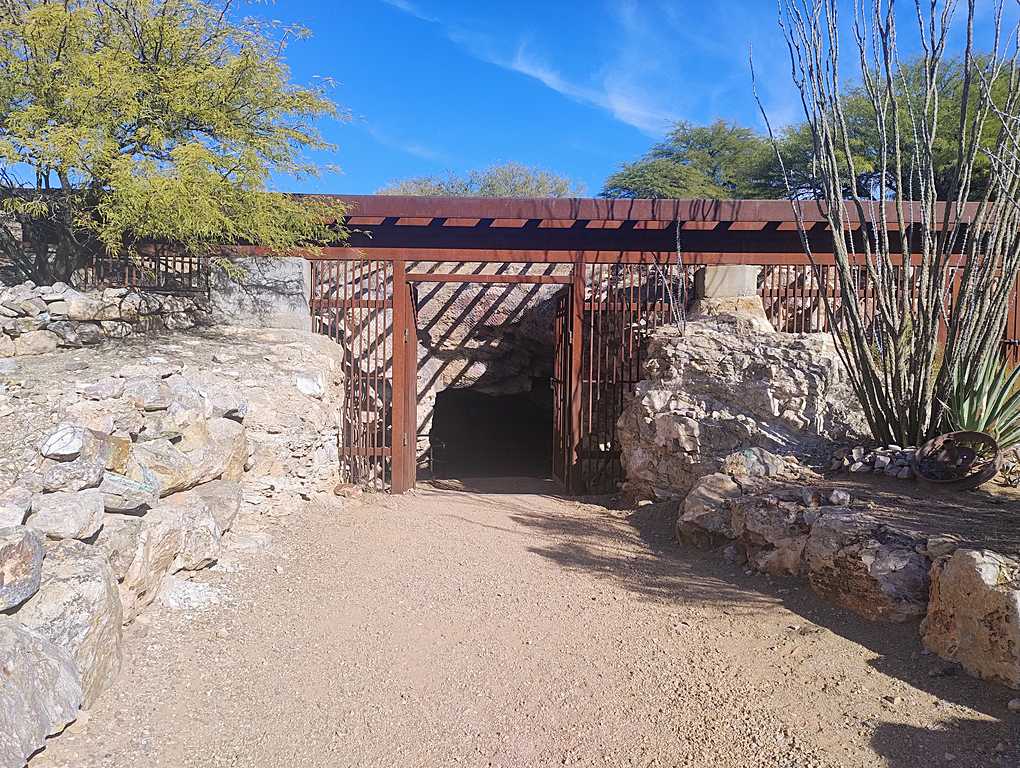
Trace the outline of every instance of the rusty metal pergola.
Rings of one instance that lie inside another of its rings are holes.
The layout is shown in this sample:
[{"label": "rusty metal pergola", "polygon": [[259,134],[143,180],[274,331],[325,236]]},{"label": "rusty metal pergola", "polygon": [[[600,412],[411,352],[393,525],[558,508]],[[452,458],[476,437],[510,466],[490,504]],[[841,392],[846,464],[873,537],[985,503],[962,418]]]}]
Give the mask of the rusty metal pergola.
[{"label": "rusty metal pergola", "polygon": [[[416,471],[417,339],[415,286],[425,283],[559,286],[555,322],[554,423],[552,427],[554,476],[572,493],[609,491],[620,476],[616,419],[642,372],[645,339],[653,329],[674,319],[678,303],[686,301],[692,268],[711,265],[745,264],[765,267],[762,294],[777,326],[784,330],[826,330],[817,297],[829,287],[814,282],[789,201],[420,198],[389,196],[345,196],[352,233],[344,247],[324,247],[312,256],[311,310],[316,330],[344,344],[346,386],[341,454],[347,479],[401,493],[414,486]],[[816,264],[832,264],[833,237],[821,207],[805,203],[804,216]],[[1017,350],[1020,327],[1015,299],[1007,331],[1007,349]],[[844,237],[864,239],[866,223],[852,222]],[[895,248],[903,233],[890,231]]]}]

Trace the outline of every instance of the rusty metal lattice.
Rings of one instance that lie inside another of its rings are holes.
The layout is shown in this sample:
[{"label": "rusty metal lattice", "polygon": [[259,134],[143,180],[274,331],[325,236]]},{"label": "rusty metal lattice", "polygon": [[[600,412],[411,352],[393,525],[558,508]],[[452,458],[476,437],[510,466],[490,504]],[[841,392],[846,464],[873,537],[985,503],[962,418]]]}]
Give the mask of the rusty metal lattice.
[{"label": "rusty metal lattice", "polygon": [[136,254],[111,256],[104,254],[95,256],[90,264],[84,271],[84,287],[88,289],[111,287],[125,287],[147,292],[176,295],[209,295],[211,274],[209,257],[185,253],[178,248],[159,244],[143,245]]},{"label": "rusty metal lattice", "polygon": [[[554,372],[553,472],[572,492],[588,493],[614,490],[621,473],[615,426],[627,396],[642,376],[646,341],[656,327],[676,319],[674,312],[686,303],[691,269],[703,266],[737,264],[762,266],[760,289],[766,312],[778,330],[797,332],[826,331],[829,325],[820,297],[829,294],[838,313],[832,234],[822,208],[805,204],[806,234],[819,266],[816,272],[805,256],[788,201],[581,200],[533,200],[351,196],[344,200],[355,209],[347,221],[353,232],[348,245],[322,248],[313,260],[313,312],[318,328],[351,345],[345,352],[352,383],[342,420],[347,424],[342,452],[350,479],[399,492],[413,486],[415,465],[416,338],[415,309],[407,286],[418,281],[564,285],[557,301],[554,325],[556,342]],[[1020,360],[1020,289],[1014,292],[1004,343],[1013,360]],[[350,282],[350,270],[386,271],[387,277],[371,291]],[[874,313],[874,298],[863,267],[858,266],[860,294],[866,316]],[[844,236],[858,247],[868,224],[851,217]],[[420,264],[492,267],[445,273]],[[888,237],[894,251],[914,233],[889,230]],[[550,268],[544,275],[524,274],[536,264]],[[676,264],[681,239],[684,267]]]},{"label": "rusty metal lattice", "polygon": [[344,401],[340,419],[341,480],[381,490],[390,488],[398,490],[406,483],[402,461],[393,462],[405,452],[407,423],[407,398],[398,396],[406,389],[407,376],[406,331],[409,299],[404,297],[403,265],[386,261],[364,259],[348,261],[312,261],[311,267],[313,330],[331,337],[343,350]]}]

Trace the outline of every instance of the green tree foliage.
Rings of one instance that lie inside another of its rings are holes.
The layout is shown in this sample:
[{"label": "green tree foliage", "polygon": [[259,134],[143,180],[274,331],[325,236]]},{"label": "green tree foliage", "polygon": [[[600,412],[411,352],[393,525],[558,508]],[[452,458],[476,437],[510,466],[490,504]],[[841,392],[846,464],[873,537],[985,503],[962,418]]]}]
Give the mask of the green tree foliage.
[{"label": "green tree foliage", "polygon": [[310,174],[316,170],[304,158],[306,151],[328,147],[315,128],[315,119],[338,114],[322,89],[294,85],[283,57],[287,42],[306,33],[238,18],[232,0],[0,0],[0,193],[7,216],[22,224],[22,242],[11,235],[13,228],[0,226],[0,252],[23,273],[36,279],[65,278],[92,253],[129,254],[144,240],[174,241],[194,253],[209,253],[221,246],[251,244],[281,253],[309,241],[339,236],[327,227],[342,211],[337,203],[266,192],[271,173]]},{"label": "green tree foliage", "polygon": [[697,126],[687,122],[677,122],[665,141],[654,146],[646,156],[637,162],[626,165],[607,180],[602,194],[607,197],[624,198],[663,197],[692,198],[741,198],[761,196],[756,178],[772,150],[768,142],[750,130],[724,121],[719,121],[707,126]]},{"label": "green tree foliage", "polygon": [[[793,196],[804,200],[823,196],[815,157],[812,133],[807,122],[784,127],[776,138],[790,184],[789,191],[774,147],[768,137],[732,123],[719,121],[703,127],[679,121],[664,141],[654,146],[642,159],[625,165],[606,181],[601,195],[612,198],[725,198],[766,199]],[[862,86],[847,87],[841,99],[850,130],[848,141],[855,171],[855,194],[868,199],[879,193],[880,144],[874,107]],[[951,198],[963,95],[963,62],[948,59],[939,73],[939,132],[933,139],[933,150],[937,162],[935,183],[941,200]],[[911,110],[916,115],[924,112],[924,63],[921,58],[903,65],[903,93],[899,105],[903,125],[911,125]],[[987,188],[989,159],[983,154],[976,163],[971,199],[980,199]],[[993,147],[998,133],[999,121],[990,119],[984,127],[983,144],[987,150]],[[912,157],[913,136],[904,136],[904,155]],[[995,87],[1004,93],[1008,86],[1004,78]],[[905,178],[912,179],[917,175],[909,168]],[[852,196],[848,180],[845,197]],[[977,97],[972,89],[971,102]]]},{"label": "green tree foliage", "polygon": [[379,190],[379,194],[434,197],[481,197],[504,198],[575,197],[583,195],[583,188],[566,177],[518,163],[509,162],[462,174],[450,173],[444,176],[432,176],[412,178],[392,183]]}]

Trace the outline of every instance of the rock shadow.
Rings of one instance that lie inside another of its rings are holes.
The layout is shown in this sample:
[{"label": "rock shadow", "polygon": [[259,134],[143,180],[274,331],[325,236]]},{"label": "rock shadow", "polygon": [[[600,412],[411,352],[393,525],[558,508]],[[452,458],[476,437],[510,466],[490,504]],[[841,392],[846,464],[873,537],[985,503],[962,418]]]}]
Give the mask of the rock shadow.
[{"label": "rock shadow", "polygon": [[[932,763],[941,764],[947,754],[953,754],[957,765],[1020,766],[1020,720],[1008,712],[1008,701],[1019,694],[1001,686],[972,678],[956,667],[924,652],[916,623],[894,624],[870,622],[854,614],[821,601],[803,579],[774,579],[760,575],[747,575],[741,567],[725,561],[720,550],[702,551],[676,543],[673,530],[677,504],[648,505],[632,512],[605,511],[604,515],[541,514],[530,512],[512,515],[514,522],[549,535],[549,543],[529,549],[567,568],[584,570],[649,599],[680,603],[698,602],[717,607],[732,615],[753,615],[778,604],[806,620],[870,650],[876,657],[868,662],[876,670],[946,702],[945,714],[960,706],[987,716],[987,720],[958,717],[931,729],[890,722],[874,723],[873,747],[896,768]],[[1001,743],[1007,746],[1003,753],[994,750]]]}]

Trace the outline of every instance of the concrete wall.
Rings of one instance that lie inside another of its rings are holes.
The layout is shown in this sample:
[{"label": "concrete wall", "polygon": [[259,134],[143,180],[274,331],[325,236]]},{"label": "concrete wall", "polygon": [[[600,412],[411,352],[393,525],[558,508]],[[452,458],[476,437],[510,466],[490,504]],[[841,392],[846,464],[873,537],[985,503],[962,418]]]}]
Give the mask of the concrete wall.
[{"label": "concrete wall", "polygon": [[232,278],[219,269],[212,277],[211,301],[213,309],[232,325],[251,327],[284,328],[310,331],[312,327],[308,304],[310,293],[310,264],[302,257],[258,258],[236,259],[234,264],[243,274]]}]

